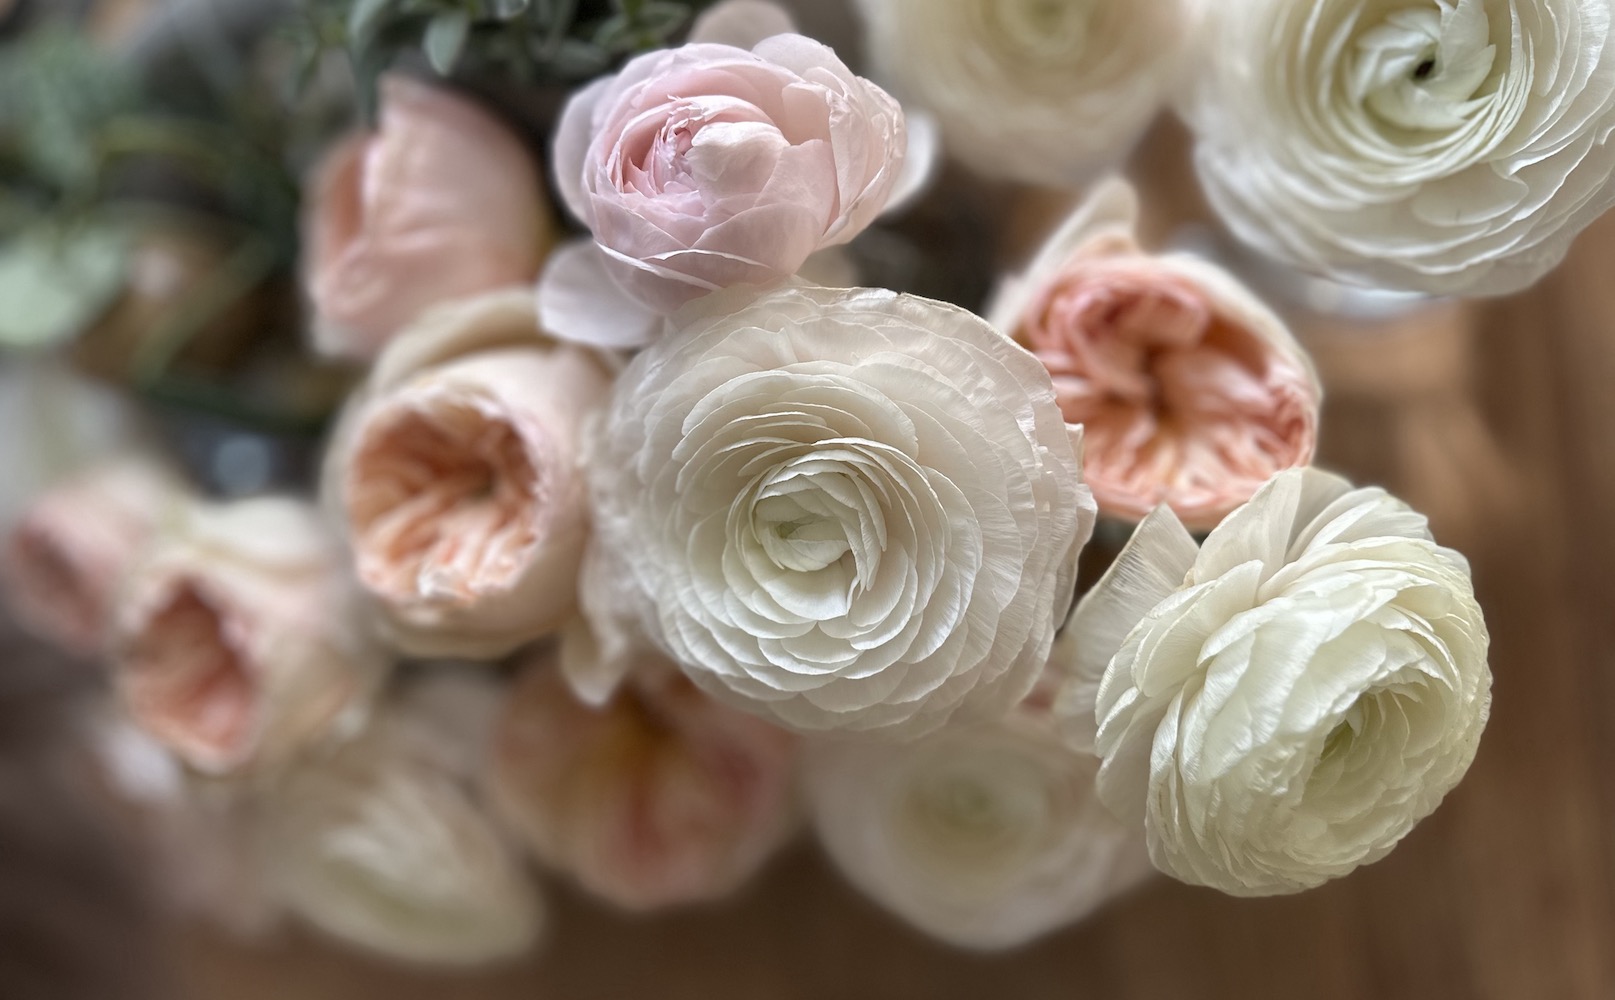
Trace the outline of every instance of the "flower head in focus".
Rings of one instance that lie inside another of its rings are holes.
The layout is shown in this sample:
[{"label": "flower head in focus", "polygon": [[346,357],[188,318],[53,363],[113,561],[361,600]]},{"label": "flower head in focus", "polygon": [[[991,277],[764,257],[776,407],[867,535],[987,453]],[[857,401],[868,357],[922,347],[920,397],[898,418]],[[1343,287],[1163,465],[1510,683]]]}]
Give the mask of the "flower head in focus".
[{"label": "flower head in focus", "polygon": [[1424,0],[1396,5],[1359,0],[1254,0],[1203,4],[1201,72],[1182,110],[1197,135],[1197,166],[1208,195],[1222,217],[1243,239],[1275,257],[1341,280],[1438,294],[1501,295],[1527,287],[1558,264],[1576,235],[1615,202],[1615,39],[1612,0]]},{"label": "flower head in focus", "polygon": [[535,279],[552,242],[554,224],[536,163],[518,137],[474,102],[399,75],[382,80],[380,122],[376,131],[356,134],[337,145],[315,174],[304,224],[306,288],[314,307],[314,341],[320,352],[368,361],[423,311],[439,303]]},{"label": "flower head in focus", "polygon": [[1192,529],[1210,529],[1278,471],[1310,463],[1315,449],[1321,390],[1311,362],[1280,319],[1223,269],[1189,255],[1148,255],[1136,242],[1137,197],[1123,181],[1104,182],[1045,245],[1027,271],[1006,281],[989,313],[994,325],[1034,352],[1050,371],[1065,420],[1085,426],[1087,479],[1103,514],[1136,521],[1164,502]]},{"label": "flower head in focus", "polygon": [[503,812],[542,861],[572,875],[586,888],[625,908],[646,909],[719,898],[753,875],[795,829],[794,774],[796,739],[773,725],[710,700],[665,661],[651,655],[603,705],[591,706],[576,697],[554,662],[536,662],[518,683],[504,710],[497,738],[492,781]]},{"label": "flower head in focus", "polygon": [[584,609],[605,639],[636,628],[672,655],[705,692],[801,731],[877,731],[916,736],[949,720],[999,715],[1022,698],[1042,668],[1056,627],[1071,599],[1076,557],[1092,531],[1094,508],[1047,372],[1029,355],[978,318],[951,305],[890,292],[787,286],[751,298],[741,293],[710,296],[677,314],[677,331],[638,356],[621,376],[593,444],[590,474],[596,533],[585,568]]},{"label": "flower head in focus", "polygon": [[559,627],[574,610],[574,586],[587,532],[584,475],[579,462],[580,430],[591,412],[607,398],[611,376],[601,359],[580,348],[550,341],[538,329],[529,292],[515,288],[453,303],[431,310],[391,345],[342,419],[327,455],[323,486],[328,504],[350,540],[360,581],[379,606],[391,642],[410,654],[424,656],[498,656]]},{"label": "flower head in focus", "polygon": [[1097,783],[1099,796],[1123,821],[1145,832],[1154,864],[1178,879],[1239,895],[1268,895],[1308,889],[1382,857],[1458,783],[1472,762],[1489,710],[1488,632],[1462,556],[1433,542],[1424,518],[1379,489],[1354,489],[1338,477],[1309,468],[1280,474],[1214,531],[1199,549],[1166,507],[1147,518],[1107,575],[1076,609],[1051,663],[1067,677],[1055,708],[1075,746],[1094,748],[1103,760]]}]

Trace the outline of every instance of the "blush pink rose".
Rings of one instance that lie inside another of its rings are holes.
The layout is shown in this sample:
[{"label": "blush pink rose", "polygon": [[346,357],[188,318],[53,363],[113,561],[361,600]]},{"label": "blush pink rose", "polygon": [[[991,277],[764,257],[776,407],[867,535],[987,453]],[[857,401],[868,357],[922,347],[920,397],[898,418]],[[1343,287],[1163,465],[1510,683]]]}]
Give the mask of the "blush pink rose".
[{"label": "blush pink rose", "polygon": [[302,747],[327,735],[346,715],[364,710],[388,663],[370,633],[338,543],[309,504],[290,499],[268,498],[194,508],[180,525],[158,538],[119,599],[112,642],[116,682],[133,721],[192,767],[211,775],[282,763]]},{"label": "blush pink rose", "polygon": [[575,877],[585,888],[622,907],[641,910],[720,897],[739,886],[773,854],[795,827],[794,776],[797,743],[791,735],[750,715],[721,706],[697,690],[669,661],[646,663],[600,708],[578,700],[553,662],[536,662],[516,684],[497,730],[493,774],[494,798],[540,860]]},{"label": "blush pink rose", "polygon": [[1132,189],[1112,181],[1059,231],[1026,274],[1008,284],[993,312],[994,323],[1035,354],[1052,375],[1059,404],[1067,422],[1084,426],[1087,448],[1085,472],[1101,513],[1135,521],[1165,503],[1191,528],[1210,529],[1282,470],[1309,464],[1315,450],[1321,389],[1309,359],[1279,318],[1226,272],[1207,262],[1185,255],[1153,256],[1139,248],[1132,235],[1137,206]]},{"label": "blush pink rose", "polygon": [[400,75],[382,79],[379,129],[354,135],[339,143],[315,173],[303,225],[305,248],[305,284],[315,311],[314,344],[322,353],[368,360],[424,309],[440,302],[535,279],[554,239],[553,221],[536,164],[521,140],[503,124],[472,102]]},{"label": "blush pink rose", "polygon": [[574,96],[562,114],[553,150],[558,183],[567,204],[592,232],[603,257],[598,264],[627,297],[662,314],[715,289],[744,284],[766,284],[794,275],[814,251],[851,240],[882,211],[900,179],[907,141],[902,110],[887,93],[851,72],[829,48],[799,34],[780,34],[762,40],[749,50],[724,44],[695,43],[638,57],[617,75],[597,82]]},{"label": "blush pink rose", "polygon": [[155,535],[163,518],[175,515],[185,501],[180,485],[168,471],[150,460],[137,458],[110,461],[93,467],[42,494],[28,507],[11,531],[0,557],[0,574],[11,609],[22,626],[76,654],[88,656],[104,651],[116,592]]},{"label": "blush pink rose", "polygon": [[609,393],[610,373],[597,357],[581,348],[549,341],[536,326],[531,290],[518,287],[431,310],[388,348],[337,428],[324,474],[328,505],[348,536],[361,583],[379,605],[388,637],[400,650],[416,656],[496,657],[556,629],[571,616],[587,529],[584,476],[579,460],[581,425]]}]

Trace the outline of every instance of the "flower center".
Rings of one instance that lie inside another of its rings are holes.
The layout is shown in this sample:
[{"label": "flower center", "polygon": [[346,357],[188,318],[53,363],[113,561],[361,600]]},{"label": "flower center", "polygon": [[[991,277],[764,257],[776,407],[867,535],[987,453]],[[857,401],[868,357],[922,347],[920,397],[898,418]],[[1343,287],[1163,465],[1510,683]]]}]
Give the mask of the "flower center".
[{"label": "flower center", "polygon": [[1482,91],[1496,63],[1497,47],[1490,43],[1490,26],[1483,0],[1459,0],[1457,4],[1399,9],[1358,37],[1348,82],[1350,98],[1386,124],[1409,130],[1439,130],[1457,127],[1487,103]]},{"label": "flower center", "polygon": [[1069,0],[987,0],[987,11],[992,23],[1012,51],[1019,57],[1040,61],[1068,59],[1081,53],[1087,41],[1093,5],[1086,3],[1074,3]]}]

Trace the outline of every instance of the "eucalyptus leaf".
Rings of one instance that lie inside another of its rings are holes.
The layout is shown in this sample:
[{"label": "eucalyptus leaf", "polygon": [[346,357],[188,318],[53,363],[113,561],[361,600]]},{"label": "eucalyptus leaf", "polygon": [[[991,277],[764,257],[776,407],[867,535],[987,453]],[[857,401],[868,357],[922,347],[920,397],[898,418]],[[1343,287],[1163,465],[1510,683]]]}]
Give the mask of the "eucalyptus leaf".
[{"label": "eucalyptus leaf", "polygon": [[451,10],[435,16],[428,24],[423,41],[424,51],[431,66],[442,76],[450,75],[463,52],[471,24],[470,16],[465,10]]},{"label": "eucalyptus leaf", "polygon": [[350,44],[359,47],[369,46],[382,29],[383,16],[394,0],[355,0],[349,11],[347,27]]},{"label": "eucalyptus leaf", "polygon": [[76,335],[109,306],[123,288],[130,245],[126,232],[112,227],[86,226],[65,234],[40,227],[27,231],[0,248],[0,301],[7,305],[0,312],[0,347],[11,349],[41,349]]},{"label": "eucalyptus leaf", "polygon": [[498,19],[505,20],[510,20],[525,13],[531,5],[531,0],[487,0],[493,16]]}]

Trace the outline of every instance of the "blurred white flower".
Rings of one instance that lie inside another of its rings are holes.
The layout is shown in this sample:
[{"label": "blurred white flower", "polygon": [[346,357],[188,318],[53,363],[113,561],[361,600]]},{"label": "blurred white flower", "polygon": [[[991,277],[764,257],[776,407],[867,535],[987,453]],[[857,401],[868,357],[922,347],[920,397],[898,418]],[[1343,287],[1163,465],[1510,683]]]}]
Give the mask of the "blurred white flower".
[{"label": "blurred white flower", "polygon": [[1178,879],[1239,895],[1267,895],[1308,889],[1382,857],[1460,781],[1472,760],[1489,710],[1488,634],[1463,557],[1432,542],[1425,518],[1380,489],[1355,489],[1336,476],[1306,468],[1282,473],[1215,530],[1200,549],[1165,507],[1148,517],[1104,579],[1077,607],[1051,662],[1068,677],[1056,707],[1075,746],[1093,746],[1102,759],[1098,795],[1123,821],[1145,832],[1154,864]]},{"label": "blurred white flower", "polygon": [[1025,707],[992,724],[951,729],[899,746],[821,742],[806,754],[805,784],[816,829],[829,855],[855,885],[915,926],[951,944],[982,950],[1015,947],[1081,918],[1153,872],[1141,835],[1116,821],[1094,795],[1098,758],[1069,749],[1051,732],[1045,712]]},{"label": "blurred white flower", "polygon": [[1047,373],[1034,358],[974,316],[944,303],[882,291],[784,287],[751,300],[740,294],[711,295],[674,317],[679,329],[637,357],[621,377],[592,449],[589,474],[597,529],[582,589],[584,608],[608,650],[635,627],[663,646],[708,694],[796,729],[920,734],[949,720],[997,716],[1021,699],[1043,666],[1054,632],[1071,598],[1076,557],[1091,532],[1095,511]]},{"label": "blurred white flower", "polygon": [[1576,235],[1615,202],[1615,42],[1612,0],[1422,0],[1394,5],[1370,0],[1243,0],[1237,3],[1204,3],[1200,71],[1183,104],[1196,136],[1199,173],[1216,210],[1243,239],[1276,257],[1341,280],[1440,294],[1502,295],[1527,287],[1558,264]]},{"label": "blurred white flower", "polygon": [[547,340],[537,326],[530,292],[520,288],[459,301],[429,312],[386,350],[339,423],[326,459],[323,487],[327,506],[350,540],[360,581],[380,607],[389,640],[402,651],[418,656],[493,657],[558,628],[574,611],[576,578],[586,539],[585,481],[578,457],[582,424],[609,393],[610,373],[600,359],[580,348]]},{"label": "blurred white flower", "polygon": [[[459,681],[441,678],[428,690],[405,690],[378,711],[365,733],[327,758],[311,758],[275,786],[270,801],[270,848],[277,888],[293,912],[335,938],[405,962],[439,965],[477,965],[519,956],[534,945],[543,923],[542,901],[518,857],[474,795],[474,776],[464,766],[480,760],[495,699],[488,683],[472,670]],[[474,685],[469,693],[452,690],[458,684]]]},{"label": "blurred white flower", "polygon": [[906,100],[936,115],[947,152],[981,174],[1056,187],[1070,186],[1120,162],[1164,105],[1181,66],[1189,14],[1181,0],[857,0],[877,75]]},{"label": "blurred white flower", "polygon": [[340,545],[311,505],[289,498],[266,498],[221,505],[197,505],[159,537],[117,601],[112,648],[117,685],[134,720],[193,767],[206,773],[223,773],[254,765],[275,765],[362,716],[389,663],[375,642]]}]

